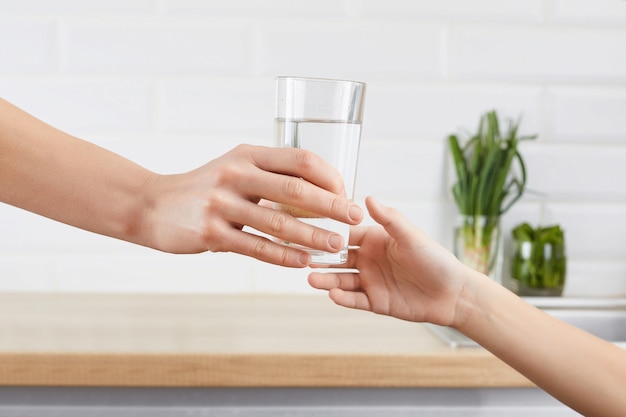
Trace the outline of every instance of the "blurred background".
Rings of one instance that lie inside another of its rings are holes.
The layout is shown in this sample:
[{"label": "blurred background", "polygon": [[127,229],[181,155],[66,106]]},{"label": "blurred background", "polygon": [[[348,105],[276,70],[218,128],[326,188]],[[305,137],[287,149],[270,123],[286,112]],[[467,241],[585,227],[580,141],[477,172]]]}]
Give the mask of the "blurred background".
[{"label": "blurred background", "polygon": [[[385,0],[251,1],[165,0],[0,0],[0,96],[60,129],[114,151],[156,172],[173,173],[191,170],[242,143],[273,146],[274,77],[284,75],[354,79],[368,84],[356,193],[357,203],[370,194],[398,209],[436,239],[451,249],[456,210],[448,189],[454,179],[447,153],[447,134],[476,130],[480,114],[495,108],[502,118],[521,118],[521,132],[540,136],[520,146],[529,174],[529,193],[504,216],[505,232],[521,221],[562,224],[569,254],[566,296],[626,295],[626,1],[620,0]],[[228,253],[170,255],[81,231],[0,203],[0,291],[234,293],[312,293],[305,280],[309,270],[284,269]]]}]

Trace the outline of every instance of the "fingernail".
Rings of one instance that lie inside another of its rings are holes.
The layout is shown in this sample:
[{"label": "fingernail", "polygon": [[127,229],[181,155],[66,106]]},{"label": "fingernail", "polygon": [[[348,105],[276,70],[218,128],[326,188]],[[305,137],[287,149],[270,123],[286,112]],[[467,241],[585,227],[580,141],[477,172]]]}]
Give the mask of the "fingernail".
[{"label": "fingernail", "polygon": [[341,236],[340,235],[332,234],[329,239],[329,243],[332,248],[337,249],[337,250],[342,249],[343,245],[343,240]]},{"label": "fingernail", "polygon": [[349,210],[349,216],[351,220],[357,222],[361,220],[363,215],[363,211],[360,207],[356,205],[352,205]]},{"label": "fingernail", "polygon": [[307,253],[301,253],[299,256],[299,260],[300,264],[305,265],[309,265],[310,261],[310,255]]}]

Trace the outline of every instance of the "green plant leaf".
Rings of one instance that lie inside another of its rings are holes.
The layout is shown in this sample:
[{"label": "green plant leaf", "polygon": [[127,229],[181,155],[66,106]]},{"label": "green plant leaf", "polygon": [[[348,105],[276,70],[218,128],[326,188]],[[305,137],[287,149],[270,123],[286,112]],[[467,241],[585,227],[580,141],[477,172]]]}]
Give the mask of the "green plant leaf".
[{"label": "green plant leaf", "polygon": [[502,215],[524,194],[526,181],[526,168],[522,157],[518,149],[519,142],[523,139],[535,139],[536,135],[518,137],[519,122],[509,121],[506,133],[502,136],[500,130],[500,124],[496,111],[492,110],[482,115],[480,119],[477,134],[470,137],[463,146],[456,135],[449,135],[450,150],[454,162],[457,181],[452,187],[452,192],[459,211],[465,215]]}]

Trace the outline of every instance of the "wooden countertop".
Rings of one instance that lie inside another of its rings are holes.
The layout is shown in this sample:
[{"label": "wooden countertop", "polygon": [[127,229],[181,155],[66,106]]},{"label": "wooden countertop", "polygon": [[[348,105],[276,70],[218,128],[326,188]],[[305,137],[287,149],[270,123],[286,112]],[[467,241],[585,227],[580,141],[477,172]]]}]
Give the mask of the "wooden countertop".
[{"label": "wooden countertop", "polygon": [[0,294],[0,385],[47,386],[281,387],[514,387],[533,386],[528,380],[482,348],[450,348],[434,336],[426,326],[336,306],[324,295],[252,295],[248,296],[196,295],[8,294]]}]

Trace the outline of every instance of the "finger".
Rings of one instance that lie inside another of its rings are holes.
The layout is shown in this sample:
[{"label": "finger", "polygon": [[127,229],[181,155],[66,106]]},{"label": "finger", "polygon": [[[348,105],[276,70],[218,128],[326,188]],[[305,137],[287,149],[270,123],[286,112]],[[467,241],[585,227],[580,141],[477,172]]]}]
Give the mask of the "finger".
[{"label": "finger", "polygon": [[224,235],[224,246],[229,248],[229,251],[240,254],[252,257],[264,262],[288,267],[301,268],[309,265],[311,261],[311,257],[307,252],[273,242],[266,238],[242,231],[234,228]]},{"label": "finger", "polygon": [[339,288],[335,288],[329,291],[329,297],[338,305],[349,308],[371,311],[371,304],[368,297],[365,293],[361,292],[345,291]]},{"label": "finger", "polygon": [[226,220],[236,224],[245,224],[263,233],[267,234],[284,241],[290,242],[311,248],[331,252],[336,252],[344,248],[343,238],[340,234],[328,231],[302,222],[286,213],[245,201],[245,202],[233,205],[229,208]]},{"label": "finger", "polygon": [[263,199],[261,199],[257,204],[260,206],[270,208],[272,208],[274,203],[270,201]]},{"label": "finger", "polygon": [[301,177],[310,182],[335,194],[343,194],[345,189],[342,177],[332,165],[317,155],[304,149],[290,148],[251,147],[251,156],[256,166],[265,171],[284,174],[295,177]]},{"label": "finger", "polygon": [[354,246],[361,246],[363,240],[368,232],[372,228],[367,226],[360,226],[354,227],[354,226],[350,228],[349,245]]},{"label": "finger", "polygon": [[367,310],[371,311],[371,304],[369,298],[365,292],[361,290],[360,279],[357,273],[325,273],[312,272],[308,278],[308,282],[313,288],[325,290],[329,290],[329,297],[338,305],[345,307],[357,309]]},{"label": "finger", "polygon": [[[261,189],[266,194],[263,198],[296,207],[302,208],[310,212],[351,224],[358,224],[363,218],[363,210],[345,197],[345,190],[343,179],[333,166],[317,155],[307,150],[290,148],[248,147],[253,162],[262,172],[249,182],[253,186],[251,195],[257,195]],[[268,190],[266,184],[277,184]],[[280,180],[277,179],[276,173],[283,174],[279,176]]]},{"label": "finger", "polygon": [[347,291],[354,291],[362,289],[358,273],[326,273],[314,272],[309,275],[308,280],[309,283],[313,288],[325,290],[330,290],[334,288],[338,288]]},{"label": "finger", "polygon": [[331,274],[320,273],[318,272],[314,272],[309,275],[307,280],[310,286],[316,289],[325,290],[329,290],[333,288],[336,288],[337,284],[335,277],[330,276]]},{"label": "finger", "polygon": [[403,216],[395,209],[383,205],[371,197],[366,197],[366,206],[373,220],[382,225],[390,236],[399,241],[409,240],[414,232],[415,227]]},{"label": "finger", "polygon": [[[326,190],[302,178],[265,171],[259,171],[241,186],[246,195],[252,195],[281,204],[282,209],[296,217],[328,217],[349,224],[359,224],[363,218],[363,210],[357,205],[345,197]],[[269,188],[267,184],[273,184]]]}]

